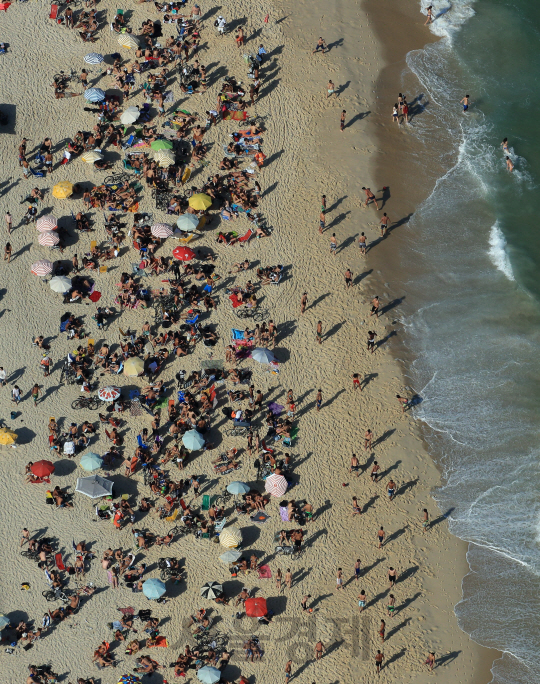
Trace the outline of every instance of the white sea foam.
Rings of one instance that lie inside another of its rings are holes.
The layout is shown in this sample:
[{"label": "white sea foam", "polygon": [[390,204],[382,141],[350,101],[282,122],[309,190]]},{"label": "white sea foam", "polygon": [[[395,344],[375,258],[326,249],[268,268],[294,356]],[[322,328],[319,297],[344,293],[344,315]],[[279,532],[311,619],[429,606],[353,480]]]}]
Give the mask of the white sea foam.
[{"label": "white sea foam", "polygon": [[490,247],[488,252],[490,259],[496,268],[502,272],[509,280],[514,281],[515,279],[509,256],[507,250],[507,242],[497,222],[491,227],[489,242]]},{"label": "white sea foam", "polygon": [[451,40],[454,33],[460,30],[462,27],[475,13],[473,9],[474,0],[454,0],[450,3],[449,0],[421,0],[421,4],[422,12],[427,15],[427,7],[433,5],[433,14],[434,20],[429,27],[433,34]]}]

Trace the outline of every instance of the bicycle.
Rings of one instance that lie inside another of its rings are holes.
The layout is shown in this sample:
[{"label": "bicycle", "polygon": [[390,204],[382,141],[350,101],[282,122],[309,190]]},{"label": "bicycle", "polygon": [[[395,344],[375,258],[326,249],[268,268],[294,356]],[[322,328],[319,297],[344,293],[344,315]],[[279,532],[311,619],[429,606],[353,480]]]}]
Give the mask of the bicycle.
[{"label": "bicycle", "polygon": [[72,402],[71,407],[73,410],[77,410],[85,408],[92,410],[97,410],[101,404],[101,403],[98,397],[80,397]]},{"label": "bicycle", "polygon": [[[72,69],[71,68],[69,78],[70,78],[72,82],[76,82],[78,84],[82,84],[86,86],[89,84],[84,83],[81,78],[79,74],[76,70]],[[87,74],[93,74],[92,70],[87,67],[85,67]]]},{"label": "bicycle", "polygon": [[125,182],[130,180],[129,174],[125,173],[121,173],[104,178],[104,184],[113,186],[118,185],[123,185]]},{"label": "bicycle", "polygon": [[39,560],[39,553],[36,551],[24,550],[26,551],[21,551],[21,556],[28,558],[32,560],[37,561]]},{"label": "bicycle", "polygon": [[231,493],[226,490],[221,494],[215,497],[215,503],[219,505],[224,505],[229,503],[229,501],[234,497]]},{"label": "bicycle", "polygon": [[77,377],[75,372],[71,364],[67,363],[63,367],[61,373],[60,379],[60,383],[72,384],[76,384]]},{"label": "bicycle", "polygon": [[235,309],[234,312],[237,317],[241,319],[246,319],[251,318],[255,321],[262,321],[269,317],[269,312],[266,310],[249,309]]},{"label": "bicycle", "polygon": [[69,603],[70,599],[66,596],[67,595],[58,588],[54,589],[51,589],[43,591],[42,594],[47,601],[52,602],[57,601],[55,600],[60,600],[64,603]]},{"label": "bicycle", "polygon": [[173,537],[173,541],[175,536],[183,537],[187,535],[193,531],[186,526],[182,524],[178,525],[169,530],[168,535]]}]

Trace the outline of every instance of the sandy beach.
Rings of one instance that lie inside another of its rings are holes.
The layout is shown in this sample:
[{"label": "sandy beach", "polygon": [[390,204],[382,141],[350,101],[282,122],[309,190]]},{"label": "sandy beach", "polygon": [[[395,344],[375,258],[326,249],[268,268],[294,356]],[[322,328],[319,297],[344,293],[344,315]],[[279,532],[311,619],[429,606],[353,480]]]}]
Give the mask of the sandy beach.
[{"label": "sandy beach", "polygon": [[[96,233],[75,232],[70,212],[84,211],[81,199],[56,200],[51,187],[62,180],[100,184],[104,176],[77,159],[45,178],[24,179],[16,153],[23,136],[31,151],[48,135],[55,145],[55,167],[68,138],[95,125],[96,116],[84,110],[84,97],[55,100],[50,85],[54,73],[84,67],[83,56],[91,51],[133,59],[109,29],[116,7],[106,0],[97,6],[102,16],[98,42],[91,45],[48,20],[48,4],[14,3],[2,18],[2,39],[11,46],[0,62],[4,109],[11,119],[0,140],[4,172],[0,189],[0,217],[10,210],[13,217],[12,260],[2,264],[0,365],[7,371],[8,386],[0,390],[1,423],[18,432],[17,449],[3,448],[0,490],[3,501],[0,611],[15,625],[23,619],[39,627],[44,612],[59,605],[42,598],[48,584],[36,563],[20,555],[20,530],[52,538],[68,566],[76,562],[71,542],[85,541],[98,558],[88,562],[84,579],[98,587],[73,616],[47,630],[28,652],[18,645],[13,653],[1,652],[3,682],[24,682],[29,664],[49,664],[65,683],[88,677],[111,684],[136,666],[135,655],[128,656],[107,625],[120,617],[119,608],[151,609],[169,648],[141,649],[164,667],[142,681],[174,681],[173,663],[186,644],[195,644],[186,623],[200,606],[210,610],[217,629],[228,634],[231,663],[222,672],[223,681],[238,681],[242,674],[252,683],[285,679],[285,663],[291,658],[293,679],[302,682],[373,682],[377,648],[385,655],[380,681],[488,683],[493,652],[480,648],[458,628],[452,607],[461,599],[461,579],[467,571],[465,545],[452,536],[429,494],[441,481],[410,412],[403,413],[394,395],[407,393],[401,370],[389,347],[404,333],[399,323],[399,300],[391,286],[394,233],[378,245],[380,212],[363,208],[363,186],[380,189],[376,160],[384,145],[379,129],[381,115],[374,91],[386,58],[371,18],[375,9],[357,4],[332,8],[321,5],[234,1],[218,11],[245,28],[248,44],[239,51],[232,32],[219,38],[213,24],[218,9],[203,5],[201,63],[211,65],[209,90],[186,99],[173,81],[175,104],[202,115],[215,106],[219,82],[226,73],[245,81],[247,67],[241,55],[263,44],[269,56],[263,68],[260,96],[252,110],[265,118],[264,149],[267,161],[256,177],[262,188],[259,210],[273,231],[270,237],[251,241],[245,248],[215,244],[221,224],[216,217],[194,243],[216,253],[218,309],[205,318],[221,336],[212,358],[223,360],[232,329],[239,326],[224,289],[255,278],[255,266],[285,265],[281,283],[259,288],[259,305],[278,326],[275,355],[280,363],[278,376],[248,358],[238,367],[252,369],[254,386],[263,391],[264,401],[284,405],[288,388],[294,391],[298,432],[290,450],[276,442],[277,453],[292,455],[293,498],[310,502],[316,512],[299,559],[274,555],[274,534],[299,525],[281,522],[276,498],[265,507],[270,520],[258,526],[229,507],[226,524],[241,527],[245,552],[271,567],[272,579],[260,579],[256,572],[233,579],[219,557],[224,549],[208,540],[183,537],[165,550],[155,546],[137,555],[136,564],[148,563],[145,578],[159,577],[158,560],[166,554],[180,559],[185,579],[178,584],[167,582],[167,603],[157,604],[123,586],[113,588],[99,560],[105,548],[132,549],[130,524],[117,531],[111,522],[97,522],[92,501],[75,493],[71,510],[45,505],[46,484],[25,484],[25,463],[49,458],[56,465],[51,484],[75,490],[76,478],[86,475],[75,460],[57,457],[49,450],[47,424],[53,415],[65,430],[72,421],[92,420],[99,430],[87,449],[103,455],[109,445],[95,411],[70,409],[80,388],[59,384],[63,359],[80,344],[59,334],[59,320],[66,310],[84,318],[85,330],[97,343],[119,344],[120,328],[140,331],[149,314],[146,310],[120,310],[115,302],[119,277],[137,258],[129,240],[105,273],[92,274],[103,297],[98,304],[115,308],[117,315],[102,332],[93,320],[96,304],[67,304],[29,269],[36,260],[61,258],[38,244],[36,227],[20,224],[27,207],[20,201],[33,186],[47,191],[39,215],[53,213],[70,235],[62,259],[89,252],[91,240],[105,240],[103,212],[90,210]],[[244,439],[224,436],[228,382],[220,388],[210,434],[216,450],[194,453],[182,474],[174,468],[173,478],[201,476],[203,494],[220,494],[229,482],[241,480],[263,491]],[[276,617],[264,627],[249,618],[235,619],[235,600],[243,586],[265,598]],[[207,131],[210,165],[192,178],[196,186],[218,170],[222,147],[239,124],[225,120]],[[176,372],[200,370],[210,351],[199,343],[191,355],[166,364],[161,374],[168,398],[176,398]],[[120,466],[110,471],[117,498],[126,493],[132,506],[151,493],[139,471],[128,480]],[[151,415],[124,415],[122,455],[132,456],[141,427],[150,428]],[[210,460],[234,446],[240,450],[241,469],[219,478]],[[99,670],[91,662],[93,652],[103,640],[111,642],[118,667]],[[212,579],[221,583],[232,605],[217,605],[200,598],[199,588]],[[38,334],[47,338],[54,369],[46,379],[39,368],[41,354],[31,341]],[[146,18],[161,19],[151,2],[130,7],[134,34]],[[265,653],[260,661],[246,663],[242,644],[256,634]],[[171,525],[151,514],[136,520],[135,526],[162,535]],[[147,380],[119,375],[112,379],[126,397]],[[159,222],[173,219],[156,209],[146,186],[139,205]],[[277,591],[275,573],[292,568],[293,588]],[[393,194],[382,209],[397,218],[403,211],[402,197]],[[246,257],[253,265],[244,276],[227,276],[233,264]],[[327,198],[326,231],[318,234],[321,195]],[[363,258],[356,243],[362,230],[374,248]],[[94,71],[91,84],[108,90],[111,79]],[[380,296],[382,316],[369,318],[370,300]],[[20,386],[24,400],[17,408],[10,400],[12,385]],[[367,330],[377,332],[376,353],[366,351]],[[310,55],[321,35],[331,49],[325,54]],[[109,146],[103,155],[121,168],[120,151]],[[368,475],[375,460],[381,465],[381,480],[374,484]],[[43,394],[35,408],[28,392],[38,382]],[[315,643],[320,639],[327,649],[322,661],[314,661]],[[392,590],[387,581],[388,567],[396,568],[400,580]],[[435,652],[437,667],[431,674],[423,663],[430,651]],[[157,289],[168,276],[146,276],[146,285]],[[361,464],[358,478],[348,470],[353,452]],[[338,97],[325,99],[328,79],[337,85]],[[176,243],[169,238],[157,253],[168,257]],[[428,508],[431,524],[425,535],[422,529],[422,509]],[[387,616],[389,593],[396,595],[396,615]],[[309,593],[312,613],[303,613],[299,602]],[[364,432],[373,431],[373,449],[364,450]],[[367,609],[358,612],[359,590],[366,591]],[[344,589],[336,590],[337,568],[343,568]],[[353,271],[353,287],[345,290],[345,269]],[[386,496],[389,479],[396,481],[396,498]],[[357,496],[363,514],[352,515],[352,497]],[[100,387],[111,383],[97,371],[92,379]],[[353,373],[363,379],[363,391],[353,390]],[[376,532],[384,526],[386,541],[379,550]],[[301,293],[308,292],[307,312],[300,314]],[[356,582],[353,565],[359,557],[363,574]],[[384,645],[378,634],[381,619],[387,621]],[[342,109],[347,111],[345,131],[338,129]],[[330,237],[336,233],[337,254],[330,253]],[[316,341],[317,321],[324,331],[321,346]],[[66,577],[68,593],[77,589],[75,579]],[[322,410],[316,411],[316,392],[322,390]],[[185,681],[197,682],[195,670],[189,669]],[[130,105],[143,103],[141,92],[130,99]],[[238,232],[247,231],[247,220],[239,218]]]}]

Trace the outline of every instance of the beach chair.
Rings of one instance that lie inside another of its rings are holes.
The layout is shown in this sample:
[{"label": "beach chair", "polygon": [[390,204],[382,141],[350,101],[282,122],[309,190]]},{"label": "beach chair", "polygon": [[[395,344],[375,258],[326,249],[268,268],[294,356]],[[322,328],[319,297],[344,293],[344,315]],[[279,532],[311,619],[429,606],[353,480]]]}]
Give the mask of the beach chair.
[{"label": "beach chair", "polygon": [[91,249],[97,248],[97,241],[93,240],[92,240],[90,245]]},{"label": "beach chair", "polygon": [[283,438],[282,444],[290,447],[294,441],[298,433],[299,429],[300,428],[296,427],[291,431],[291,436],[290,438],[286,437]]},{"label": "beach chair", "polygon": [[62,555],[61,553],[57,553],[56,555],[55,553],[55,563],[58,570],[63,571],[66,569],[62,559]]},{"label": "beach chair", "polygon": [[199,314],[197,314],[194,318],[190,319],[186,319],[186,324],[193,325],[196,323],[199,317]]},{"label": "beach chair", "polygon": [[215,523],[214,530],[217,534],[218,533],[222,532],[226,524],[227,520],[227,518],[223,518],[223,519]]},{"label": "beach chair", "polygon": [[[49,18],[53,20],[56,20],[58,15],[59,5],[55,4],[52,4],[51,7]],[[6,4],[9,6],[10,3],[3,3],[1,4]]]},{"label": "beach chair", "polygon": [[236,243],[237,244],[244,246],[248,243],[250,239],[253,234],[253,232],[250,228],[242,237],[238,238],[238,239]]},{"label": "beach chair", "polygon": [[183,511],[186,511],[187,509],[188,508],[183,499],[181,499],[180,498],[179,503]]},{"label": "beach chair", "polygon": [[171,515],[165,518],[168,522],[175,522],[176,519],[179,513],[179,510],[181,509],[176,508]]},{"label": "beach chair", "polygon": [[180,245],[186,245],[191,241],[193,237],[193,233],[190,234],[190,235],[184,238],[180,238],[178,241]]}]

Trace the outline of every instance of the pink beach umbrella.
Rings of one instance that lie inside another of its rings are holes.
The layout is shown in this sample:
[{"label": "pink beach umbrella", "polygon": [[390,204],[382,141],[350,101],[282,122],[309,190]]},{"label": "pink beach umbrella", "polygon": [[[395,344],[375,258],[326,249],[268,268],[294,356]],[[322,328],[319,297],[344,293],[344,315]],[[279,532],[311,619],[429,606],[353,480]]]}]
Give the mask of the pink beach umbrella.
[{"label": "pink beach umbrella", "polygon": [[173,236],[173,231],[172,227],[168,224],[164,223],[156,223],[151,228],[151,233],[155,236],[159,238],[167,238]]},{"label": "pink beach umbrella", "polygon": [[60,239],[56,233],[52,232],[43,232],[39,234],[38,241],[40,245],[45,246],[53,246],[59,243]]},{"label": "pink beach umbrella", "polygon": [[275,497],[280,497],[286,492],[287,488],[287,481],[285,477],[281,475],[274,474],[268,477],[265,482],[265,491]]},{"label": "pink beach umbrella", "polygon": [[56,230],[58,226],[58,222],[56,217],[52,215],[44,215],[38,219],[36,223],[36,227],[39,232],[46,232]]},{"label": "pink beach umbrella", "polygon": [[51,273],[53,269],[53,263],[47,260],[40,260],[32,265],[31,270],[32,273],[38,276],[43,277]]}]

